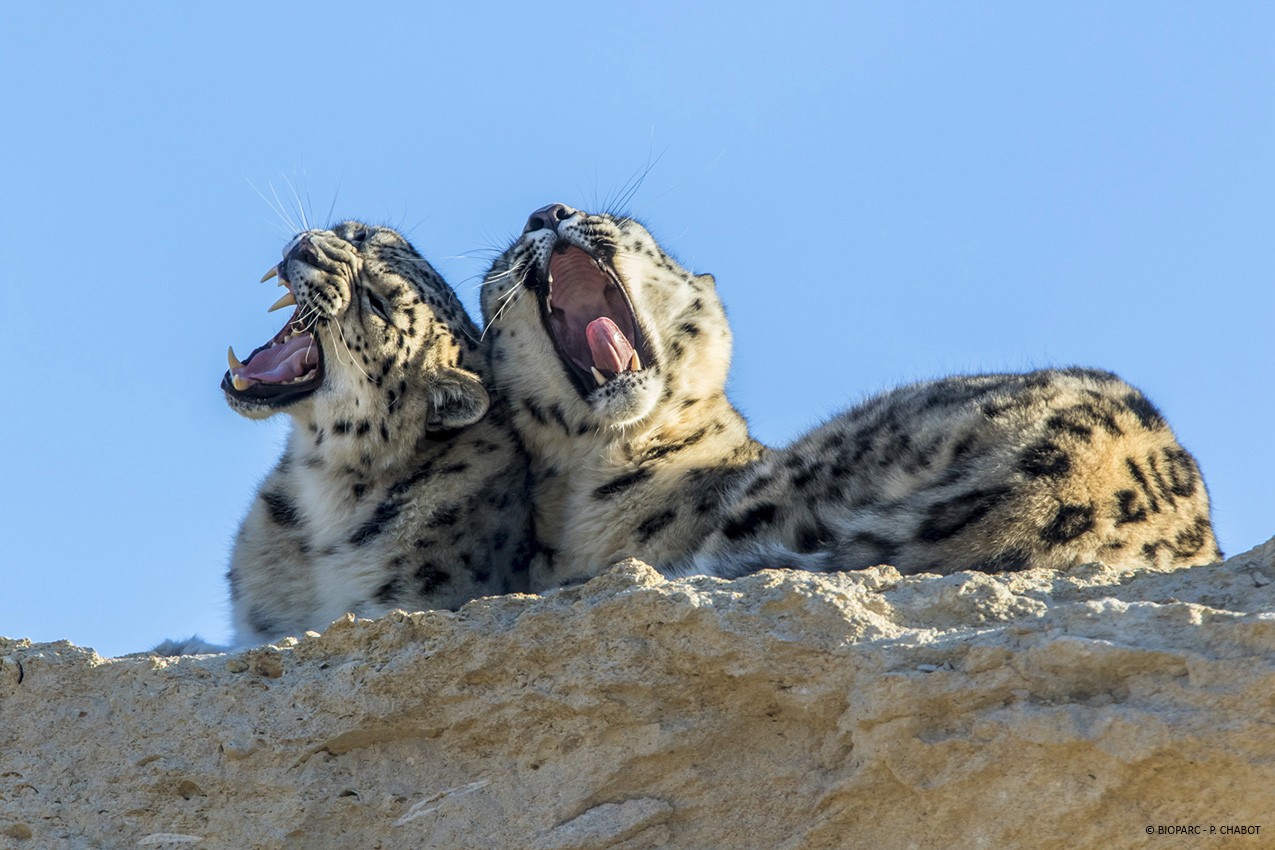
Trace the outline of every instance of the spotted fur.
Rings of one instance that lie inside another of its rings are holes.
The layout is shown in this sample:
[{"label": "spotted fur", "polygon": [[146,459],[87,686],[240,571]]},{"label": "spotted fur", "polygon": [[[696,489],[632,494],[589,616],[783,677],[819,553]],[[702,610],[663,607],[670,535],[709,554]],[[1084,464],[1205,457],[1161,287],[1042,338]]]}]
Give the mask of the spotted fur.
[{"label": "spotted fur", "polygon": [[296,321],[309,326],[321,351],[322,383],[309,396],[280,404],[234,390],[231,371],[223,384],[231,408],[256,419],[283,410],[293,419],[286,452],[262,484],[239,531],[229,572],[237,644],[253,644],[324,626],[347,611],[370,617],[394,609],[454,608],[475,597],[526,589],[531,532],[526,460],[511,431],[504,402],[484,389],[485,359],[478,343],[479,334],[447,284],[398,232],[347,221],[330,230],[308,230],[291,243],[277,269],[298,300]]},{"label": "spotted fur", "polygon": [[[1194,459],[1180,446],[1162,415],[1139,391],[1110,373],[1081,369],[957,377],[906,386],[861,403],[778,451],[752,440],[744,420],[723,395],[732,342],[712,277],[690,273],[664,252],[642,225],[628,217],[585,214],[559,206],[550,220],[537,211],[523,236],[492,266],[483,294],[495,379],[509,392],[516,428],[530,451],[537,526],[543,546],[555,554],[539,583],[578,582],[626,555],[641,557],[671,575],[694,573],[733,576],[769,566],[841,571],[889,562],[905,573],[1058,568],[1093,560],[1166,569],[1221,558],[1211,525],[1207,492]],[[647,353],[641,370],[619,372],[594,388],[575,380],[543,312],[552,286],[548,262],[568,245],[583,249],[624,288]]]}]

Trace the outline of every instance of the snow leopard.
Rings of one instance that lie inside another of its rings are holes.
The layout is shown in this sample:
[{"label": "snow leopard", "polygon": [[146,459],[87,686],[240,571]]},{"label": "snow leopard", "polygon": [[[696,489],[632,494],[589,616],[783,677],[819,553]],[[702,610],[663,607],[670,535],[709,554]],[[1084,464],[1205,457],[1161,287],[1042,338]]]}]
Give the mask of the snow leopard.
[{"label": "snow leopard", "polygon": [[349,220],[329,229],[310,229],[296,235],[261,281],[276,279],[285,292],[270,309],[295,308],[281,330],[241,362],[231,347],[221,386],[229,407],[252,420],[285,413],[292,421],[286,449],[258,490],[237,535],[228,574],[237,646],[252,645],[322,627],[348,612],[369,618],[394,609],[453,609],[476,597],[527,590],[532,539],[527,459],[511,428],[507,407],[491,386],[477,328],[441,276],[401,234],[390,228]]},{"label": "snow leopard", "polygon": [[733,339],[712,275],[691,273],[667,253],[637,219],[617,214],[589,214],[558,203],[532,212],[521,236],[492,264],[481,293],[493,378],[508,394],[515,426],[530,454],[536,530],[547,557],[532,583],[568,584],[587,579],[623,557],[639,557],[670,576],[701,574],[732,577],[771,566],[833,572],[889,563],[903,574],[1062,568],[1093,561],[1166,570],[1220,559],[1205,485],[1195,460],[1179,443],[1163,415],[1141,392],[1112,373],[1085,367],[951,377],[906,386],[869,398],[777,450],[760,444],[724,393]]}]

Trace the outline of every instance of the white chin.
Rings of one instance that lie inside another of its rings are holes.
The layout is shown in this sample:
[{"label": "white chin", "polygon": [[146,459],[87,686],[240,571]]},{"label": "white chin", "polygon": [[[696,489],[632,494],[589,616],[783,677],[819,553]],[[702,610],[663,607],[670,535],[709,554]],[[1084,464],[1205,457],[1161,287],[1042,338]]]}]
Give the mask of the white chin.
[{"label": "white chin", "polygon": [[650,373],[644,372],[639,376],[629,372],[618,376],[594,391],[589,398],[589,404],[596,416],[612,426],[619,427],[631,425],[647,417],[654,409],[660,393],[660,382],[653,379]]}]

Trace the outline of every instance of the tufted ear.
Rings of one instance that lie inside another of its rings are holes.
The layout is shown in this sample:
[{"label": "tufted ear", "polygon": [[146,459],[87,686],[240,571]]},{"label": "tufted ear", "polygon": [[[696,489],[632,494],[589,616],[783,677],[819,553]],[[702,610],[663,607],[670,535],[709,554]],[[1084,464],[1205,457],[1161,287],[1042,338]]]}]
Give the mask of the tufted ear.
[{"label": "tufted ear", "polygon": [[482,418],[490,406],[490,399],[480,380],[473,373],[457,368],[445,367],[432,379],[429,389],[431,413],[426,424],[426,430],[441,430],[458,428],[470,425]]}]

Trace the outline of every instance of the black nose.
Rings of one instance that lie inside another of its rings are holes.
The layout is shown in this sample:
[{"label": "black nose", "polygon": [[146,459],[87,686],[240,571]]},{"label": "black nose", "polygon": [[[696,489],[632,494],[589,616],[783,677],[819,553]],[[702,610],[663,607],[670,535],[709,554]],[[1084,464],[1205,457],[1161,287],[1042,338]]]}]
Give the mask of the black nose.
[{"label": "black nose", "polygon": [[556,232],[560,222],[574,215],[577,211],[566,205],[559,203],[554,203],[537,210],[530,215],[524,229],[524,233],[545,229]]}]

